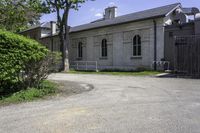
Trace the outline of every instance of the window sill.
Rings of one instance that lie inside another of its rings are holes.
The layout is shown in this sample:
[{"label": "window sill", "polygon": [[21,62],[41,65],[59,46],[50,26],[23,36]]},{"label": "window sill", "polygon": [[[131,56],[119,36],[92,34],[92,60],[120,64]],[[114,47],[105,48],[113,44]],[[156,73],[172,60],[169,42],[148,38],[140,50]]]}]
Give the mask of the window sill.
[{"label": "window sill", "polygon": [[82,58],[78,57],[80,58],[76,58],[76,60],[82,60]]},{"label": "window sill", "polygon": [[107,60],[109,58],[105,57],[102,57],[98,59],[102,60]]},{"label": "window sill", "polygon": [[133,56],[129,59],[142,59],[142,56]]}]

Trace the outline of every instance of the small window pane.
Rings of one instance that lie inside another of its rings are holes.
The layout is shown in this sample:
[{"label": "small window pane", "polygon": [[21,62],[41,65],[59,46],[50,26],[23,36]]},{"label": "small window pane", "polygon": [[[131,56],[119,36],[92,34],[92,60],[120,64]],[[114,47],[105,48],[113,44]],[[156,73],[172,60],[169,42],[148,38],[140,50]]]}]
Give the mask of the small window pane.
[{"label": "small window pane", "polygon": [[138,36],[138,43],[140,46],[141,42],[141,38],[142,37]]},{"label": "small window pane", "polygon": [[136,45],[137,44],[136,37],[136,35],[134,38],[133,45]]},{"label": "small window pane", "polygon": [[141,56],[141,46],[138,46],[138,55]]},{"label": "small window pane", "polygon": [[78,57],[81,58],[82,58],[83,52],[83,46],[81,42],[79,42],[78,47]]},{"label": "small window pane", "polygon": [[134,46],[133,49],[133,55],[136,56],[137,54],[137,46]]},{"label": "small window pane", "polygon": [[102,41],[101,47],[101,51],[102,57],[107,57],[107,41],[108,40],[104,39]]}]

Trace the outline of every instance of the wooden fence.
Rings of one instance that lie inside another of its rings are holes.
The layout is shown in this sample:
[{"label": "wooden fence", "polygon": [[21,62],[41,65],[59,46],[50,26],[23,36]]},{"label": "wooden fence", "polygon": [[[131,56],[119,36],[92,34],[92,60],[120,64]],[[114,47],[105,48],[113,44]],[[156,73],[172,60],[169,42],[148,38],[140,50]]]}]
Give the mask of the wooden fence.
[{"label": "wooden fence", "polygon": [[189,76],[195,78],[200,78],[200,36],[177,36],[179,37],[175,37],[175,58],[175,71],[179,72],[177,73],[185,76]]}]

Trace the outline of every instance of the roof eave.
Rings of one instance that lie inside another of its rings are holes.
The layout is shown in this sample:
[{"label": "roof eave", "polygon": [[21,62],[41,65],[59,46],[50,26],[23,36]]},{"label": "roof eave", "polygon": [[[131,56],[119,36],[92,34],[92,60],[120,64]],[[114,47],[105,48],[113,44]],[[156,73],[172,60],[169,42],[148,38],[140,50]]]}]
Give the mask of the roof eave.
[{"label": "roof eave", "polygon": [[136,20],[128,21],[114,24],[99,26],[100,27],[95,27],[86,29],[75,31],[71,31],[70,33],[82,32],[85,31],[96,29],[102,28],[106,27],[119,25],[123,24],[127,24],[128,23],[142,21],[150,19],[155,19],[164,17],[167,15],[161,15],[157,16],[145,18],[140,19]]},{"label": "roof eave", "polygon": [[181,3],[180,3],[169,12],[165,15],[165,17],[172,13],[173,11],[179,7],[182,7]]},{"label": "roof eave", "polygon": [[42,27],[38,26],[36,27],[24,30],[19,32],[19,34],[30,31],[30,30],[34,30]]}]

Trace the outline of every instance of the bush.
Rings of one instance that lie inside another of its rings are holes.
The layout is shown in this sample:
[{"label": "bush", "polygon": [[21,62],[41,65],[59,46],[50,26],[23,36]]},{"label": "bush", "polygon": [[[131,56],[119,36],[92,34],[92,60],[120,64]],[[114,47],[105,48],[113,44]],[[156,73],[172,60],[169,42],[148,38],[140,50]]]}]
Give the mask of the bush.
[{"label": "bush", "polygon": [[40,84],[39,88],[30,88],[26,90],[22,90],[11,95],[9,95],[5,97],[0,98],[0,104],[3,103],[1,104],[17,103],[27,101],[31,101],[35,99],[42,98],[48,95],[50,95],[56,93],[57,89],[57,84],[54,83],[49,81],[44,81]]},{"label": "bush", "polygon": [[46,74],[50,71],[48,67],[51,65],[53,65],[52,62],[54,59],[54,54],[50,54],[50,52],[46,48],[36,41],[16,34],[1,30],[0,31],[0,94],[3,93],[13,92],[30,87],[38,86],[41,81],[46,78]]},{"label": "bush", "polygon": [[22,82],[22,87],[24,88],[33,87],[38,88],[41,82],[42,81],[47,78],[49,74],[53,72],[57,72],[58,70],[57,65],[61,59],[59,55],[60,54],[54,53],[49,52],[43,59],[35,61],[31,61],[25,64],[25,68],[21,76]]}]

